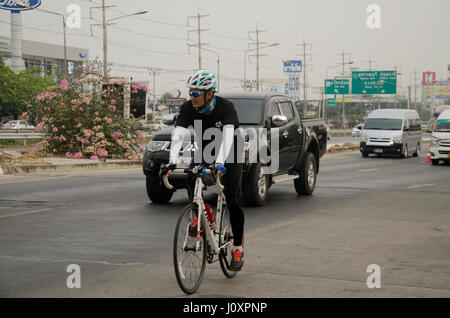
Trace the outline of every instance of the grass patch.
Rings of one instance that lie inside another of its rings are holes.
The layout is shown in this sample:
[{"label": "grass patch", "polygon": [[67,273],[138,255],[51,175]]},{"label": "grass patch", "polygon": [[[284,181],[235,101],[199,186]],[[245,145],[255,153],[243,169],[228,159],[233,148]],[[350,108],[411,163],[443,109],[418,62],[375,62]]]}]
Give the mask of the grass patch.
[{"label": "grass patch", "polygon": [[[0,148],[12,148],[23,147],[24,145],[24,139],[0,139]],[[37,143],[41,141],[41,139],[27,139],[26,142],[26,146],[28,147],[32,147],[36,146]]]}]

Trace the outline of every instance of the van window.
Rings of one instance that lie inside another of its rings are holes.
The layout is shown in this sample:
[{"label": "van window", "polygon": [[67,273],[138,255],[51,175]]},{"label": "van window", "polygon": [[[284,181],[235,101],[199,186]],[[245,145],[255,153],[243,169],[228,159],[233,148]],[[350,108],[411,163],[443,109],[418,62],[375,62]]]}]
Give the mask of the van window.
[{"label": "van window", "polygon": [[375,118],[368,118],[365,123],[364,128],[366,130],[402,130],[402,120],[400,119],[395,119]]},{"label": "van window", "polygon": [[435,127],[434,132],[450,132],[450,119],[444,119],[440,120],[437,120]]}]

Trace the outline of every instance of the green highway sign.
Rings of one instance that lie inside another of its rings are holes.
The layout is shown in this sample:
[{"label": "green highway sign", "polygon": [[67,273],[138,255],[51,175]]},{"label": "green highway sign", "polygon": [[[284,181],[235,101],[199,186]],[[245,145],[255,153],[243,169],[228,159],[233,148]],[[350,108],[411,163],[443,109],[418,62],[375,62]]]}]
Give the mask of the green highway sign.
[{"label": "green highway sign", "polygon": [[397,71],[363,71],[365,72],[353,71],[352,74],[352,94],[372,95],[381,94],[396,94],[397,82]]},{"label": "green highway sign", "polygon": [[330,108],[337,108],[336,99],[334,98],[328,98],[327,101],[327,107]]},{"label": "green highway sign", "polygon": [[326,79],[325,82],[325,94],[330,95],[350,94],[349,93],[349,82],[351,82],[347,79]]}]

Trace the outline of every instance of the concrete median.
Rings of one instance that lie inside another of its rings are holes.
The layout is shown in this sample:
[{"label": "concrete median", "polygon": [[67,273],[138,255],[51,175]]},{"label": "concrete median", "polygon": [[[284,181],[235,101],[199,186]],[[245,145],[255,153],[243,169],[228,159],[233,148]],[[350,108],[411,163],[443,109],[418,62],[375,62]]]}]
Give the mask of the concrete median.
[{"label": "concrete median", "polygon": [[3,150],[5,151],[0,151],[0,175],[17,175],[39,173],[70,172],[75,171],[115,170],[120,169],[129,169],[142,167],[142,160],[112,159],[95,160],[83,159],[78,159],[47,157],[42,157],[29,152],[18,152]]}]

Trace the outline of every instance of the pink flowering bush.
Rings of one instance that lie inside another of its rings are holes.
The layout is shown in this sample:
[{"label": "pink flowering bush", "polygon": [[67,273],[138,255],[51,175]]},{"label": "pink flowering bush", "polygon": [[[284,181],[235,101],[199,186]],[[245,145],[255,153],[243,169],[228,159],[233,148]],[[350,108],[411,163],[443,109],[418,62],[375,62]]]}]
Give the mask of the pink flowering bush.
[{"label": "pink flowering bush", "polygon": [[[94,65],[90,64],[83,67],[83,72],[81,76],[70,83],[64,78],[53,90],[38,94],[33,102],[32,111],[37,123],[35,130],[42,133],[46,136],[38,145],[39,150],[45,154],[59,155],[69,158],[85,158],[96,160],[103,158],[123,158],[136,159],[141,155],[138,146],[138,139],[143,137],[137,131],[134,118],[123,118],[123,87],[124,81],[112,83],[112,81],[104,77],[102,71]],[[134,84],[130,89],[135,92],[148,89],[144,84]],[[115,85],[103,85],[109,83]]]}]

